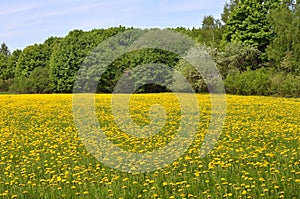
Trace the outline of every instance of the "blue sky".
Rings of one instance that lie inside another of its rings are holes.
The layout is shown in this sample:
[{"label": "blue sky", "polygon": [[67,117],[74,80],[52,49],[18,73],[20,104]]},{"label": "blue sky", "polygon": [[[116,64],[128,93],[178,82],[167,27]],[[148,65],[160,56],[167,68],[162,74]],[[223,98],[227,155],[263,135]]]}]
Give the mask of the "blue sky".
[{"label": "blue sky", "polygon": [[156,27],[161,28],[182,26],[187,28],[196,27],[200,27],[204,16],[212,15],[216,18],[220,18],[226,0],[127,0],[51,0],[47,1],[37,0],[11,0],[1,2],[0,13],[0,43],[5,42],[11,51],[18,49],[22,49],[29,45],[36,43],[41,43],[51,36],[64,36],[70,31],[74,29],[90,30],[96,28],[104,28],[122,25],[127,27],[148,28]]}]

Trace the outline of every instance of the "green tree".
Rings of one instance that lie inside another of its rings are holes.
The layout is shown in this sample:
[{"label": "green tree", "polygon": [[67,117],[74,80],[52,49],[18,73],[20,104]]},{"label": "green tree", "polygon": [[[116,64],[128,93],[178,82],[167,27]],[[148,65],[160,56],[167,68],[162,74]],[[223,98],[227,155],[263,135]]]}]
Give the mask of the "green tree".
[{"label": "green tree", "polygon": [[215,28],[216,24],[215,21],[216,21],[213,16],[209,15],[210,16],[206,16],[203,18],[202,25],[202,29],[211,29]]},{"label": "green tree", "polygon": [[218,47],[222,39],[223,29],[223,27],[220,21],[220,20],[214,18],[214,17],[210,15],[204,17],[202,23],[202,27],[200,33],[203,40],[202,44],[203,43],[209,46],[214,47]]},{"label": "green tree", "polygon": [[223,44],[227,42],[241,42],[244,44],[248,44],[258,48],[261,52],[265,52],[266,47],[267,47],[273,38],[274,34],[271,30],[271,25],[267,19],[267,15],[270,11],[272,9],[276,8],[279,4],[280,0],[240,0],[238,4],[232,12],[231,12],[226,24],[225,30],[223,36]]},{"label": "green tree", "polygon": [[[50,59],[52,52],[55,47],[59,43],[61,39],[54,37],[50,37],[42,44],[36,44],[26,47],[19,55],[16,66],[15,71],[14,80],[14,84],[11,88],[11,91],[15,92],[24,93],[31,92],[29,93],[40,92],[40,90],[32,90],[30,81],[34,82],[39,82],[39,75],[32,75],[33,71],[36,71],[37,68],[42,68],[44,70],[38,69],[38,71],[49,71],[50,65]],[[49,73],[47,78],[50,79]],[[48,83],[50,81],[43,80]],[[46,85],[50,88],[50,84]],[[46,74],[44,72],[40,74]],[[33,79],[34,76],[37,79]]]},{"label": "green tree", "polygon": [[219,19],[215,19],[212,15],[207,15],[209,16],[204,16],[200,27],[198,28],[193,27],[192,29],[187,29],[183,27],[179,27],[171,30],[173,30],[185,34],[190,37],[198,43],[200,44],[204,44],[207,46],[213,47],[215,48],[219,47],[220,43],[221,43],[224,27]]},{"label": "green tree", "polygon": [[16,69],[19,58],[22,52],[21,50],[17,49],[16,51],[15,49],[11,55],[8,60],[7,77],[9,79],[13,79],[15,76]]},{"label": "green tree", "polygon": [[7,56],[3,54],[0,54],[0,91],[2,92],[6,92],[8,91],[10,86],[13,84],[13,80],[14,80],[16,64],[18,60],[19,56],[21,52],[20,50],[16,50],[9,56]]},{"label": "green tree", "polygon": [[268,71],[264,68],[259,68],[261,69],[253,70],[248,70],[238,74],[232,75],[228,75],[225,81],[225,85],[227,92],[235,94],[244,95],[268,95],[269,93],[269,88],[271,84],[270,75]]},{"label": "green tree", "polygon": [[46,67],[47,65],[47,56],[43,51],[43,45],[41,44],[35,44],[25,48],[21,54],[18,60],[16,68],[16,75],[19,76],[23,76],[28,77],[33,69],[39,67]]},{"label": "green tree", "polygon": [[116,27],[118,28],[100,29],[96,29],[91,31],[85,32],[81,30],[74,30],[69,33],[61,42],[59,46],[55,49],[51,57],[50,66],[50,76],[53,83],[52,87],[55,92],[72,92],[74,82],[78,71],[85,58],[87,57],[91,50],[95,48],[99,44],[106,39],[127,29],[124,27]]},{"label": "green tree", "polygon": [[238,4],[239,0],[230,0],[229,4],[227,1],[225,4],[223,9],[223,13],[221,14],[221,18],[222,22],[226,24],[228,19],[230,15]]},{"label": "green tree", "polygon": [[223,78],[225,78],[229,74],[234,74],[238,73],[243,72],[249,69],[253,70],[257,68],[259,60],[258,59],[260,52],[257,48],[250,45],[232,42],[226,44],[223,51],[221,52],[217,52],[215,56],[214,55],[214,59]]},{"label": "green tree", "polygon": [[6,91],[7,87],[5,80],[6,80],[6,73],[8,65],[8,57],[5,55],[0,53],[0,92]]},{"label": "green tree", "polygon": [[184,60],[180,60],[176,66],[175,69],[180,73],[176,74],[175,72],[175,80],[173,84],[173,89],[180,91],[185,92],[189,90],[188,87],[187,88],[185,84],[182,84],[183,78],[191,85],[192,89],[196,92],[207,92],[208,90],[207,86],[200,73],[196,68],[186,61]]},{"label": "green tree", "polygon": [[[147,49],[142,49],[137,51],[133,51],[122,56],[113,62],[107,69],[102,76],[98,85],[98,92],[111,93],[119,80],[123,75],[129,75],[128,78],[131,79],[131,82],[135,82],[135,85],[141,84],[145,83],[148,76],[150,81],[151,78],[157,79],[161,71],[155,70],[155,66],[153,69],[151,74],[149,73],[147,77],[141,78],[140,77],[141,71],[135,71],[138,73],[134,75],[130,75],[130,70],[138,66],[144,65],[150,67],[152,66],[151,63],[158,64],[164,64],[173,68],[174,68],[179,58],[173,53],[157,49],[149,49],[145,48]],[[148,92],[156,90],[159,92],[164,91],[164,89],[158,86],[154,85],[148,85],[145,87],[140,88],[135,92]]]},{"label": "green tree", "polygon": [[267,51],[268,58],[272,61],[274,66],[279,70],[300,74],[300,4],[294,4],[289,1],[284,3],[278,8],[271,11],[269,15],[269,19],[272,25],[272,29],[275,33],[275,36],[270,45],[268,46]]},{"label": "green tree", "polygon": [[11,53],[10,52],[7,45],[4,43],[2,43],[1,46],[0,50],[0,54],[2,54],[6,56],[10,56]]},{"label": "green tree", "polygon": [[47,93],[51,92],[51,89],[49,85],[51,84],[51,81],[49,77],[49,70],[46,68],[42,67],[38,67],[33,70],[28,79],[26,79],[26,83],[28,87],[30,93]]},{"label": "green tree", "polygon": [[8,64],[8,57],[3,54],[0,54],[0,79],[6,79],[6,75]]}]

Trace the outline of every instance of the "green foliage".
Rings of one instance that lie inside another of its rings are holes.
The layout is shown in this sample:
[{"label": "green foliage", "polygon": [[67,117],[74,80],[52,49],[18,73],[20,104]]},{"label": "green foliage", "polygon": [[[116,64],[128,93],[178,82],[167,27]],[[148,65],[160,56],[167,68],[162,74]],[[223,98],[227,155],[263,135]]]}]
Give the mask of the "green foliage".
[{"label": "green foliage", "polygon": [[[104,42],[107,48],[100,52],[102,56],[87,57],[101,43],[111,37],[132,28],[126,28],[121,26],[107,29],[96,29],[89,31],[73,30],[64,38],[51,37],[41,44],[35,44],[27,47],[22,51],[17,49],[11,53],[5,43],[1,43],[0,54],[0,92],[33,93],[44,93],[57,92],[70,93],[75,88],[81,88],[86,91],[90,91],[96,88],[97,92],[106,93],[113,92],[117,84],[121,84],[120,79],[124,78],[135,87],[140,87],[134,92],[161,92],[170,91],[169,88],[152,83],[146,83],[164,79],[167,86],[171,85],[171,89],[184,92],[190,92],[189,84],[196,92],[208,92],[208,87],[222,83],[214,81],[218,78],[208,76],[203,80],[203,75],[190,64],[181,59],[174,53],[147,47],[159,42],[154,38],[142,38],[141,45],[146,44],[145,49],[137,42],[133,43],[136,50],[123,54],[124,49],[130,45],[142,34],[149,30],[137,30],[136,34],[126,34],[118,44]],[[274,95],[292,97],[299,97],[300,53],[300,4],[290,0],[230,0],[225,6],[220,20],[209,15],[204,17],[199,28],[188,29],[184,27],[168,28],[186,35],[201,45],[214,61],[225,83],[228,93],[250,95]],[[186,50],[182,44],[174,38],[173,42],[162,44],[175,50]],[[162,68],[155,68],[155,64],[166,65],[178,71],[172,74]],[[211,74],[210,67],[203,64],[201,73]],[[78,77],[78,71],[82,76],[82,84],[74,85],[75,78]],[[90,66],[80,72],[79,69],[85,61]],[[100,68],[103,64],[108,66],[104,71]],[[100,80],[98,80],[99,72],[103,72]],[[117,92],[127,92],[125,89]],[[123,82],[123,89],[127,84]],[[184,84],[186,80],[188,84]]]},{"label": "green foliage", "polygon": [[208,90],[207,85],[206,85],[202,76],[198,70],[191,65],[191,64],[184,60],[180,60],[177,65],[176,68],[176,69],[179,73],[174,77],[175,81],[173,84],[173,89],[178,91],[182,91],[183,92],[188,91],[188,88],[186,84],[182,84],[183,81],[185,80],[191,85],[192,89],[196,92],[207,92]]},{"label": "green foliage", "polygon": [[6,79],[6,76],[8,64],[8,57],[3,54],[0,54],[0,79]]},{"label": "green foliage", "polygon": [[10,91],[18,93],[50,93],[52,92],[50,87],[48,86],[52,83],[49,77],[49,71],[47,68],[43,67],[37,67],[32,71],[28,77],[23,76],[19,76],[15,78],[14,84],[10,87]]},{"label": "green foliage", "polygon": [[234,94],[245,95],[270,95],[286,97],[300,97],[300,76],[297,76],[283,72],[277,72],[274,70],[268,70],[264,68],[261,68],[256,70],[250,70],[234,75],[228,75],[225,81],[225,85],[227,92]]},{"label": "green foliage", "polygon": [[288,97],[292,97],[299,98],[300,96],[300,75],[294,75],[290,73],[282,72],[277,72],[273,74],[270,79],[271,83],[269,94],[277,96]]},{"label": "green foliage", "polygon": [[176,31],[187,35],[196,41],[197,43],[216,48],[217,46],[218,48],[222,39],[222,35],[224,30],[224,28],[220,21],[220,20],[214,18],[214,17],[210,15],[204,17],[200,28],[196,28],[194,27],[191,29],[187,29],[183,27],[179,27],[174,29],[172,29]]},{"label": "green foliage", "polygon": [[261,51],[264,52],[266,48],[272,39],[274,35],[271,30],[271,26],[266,16],[270,10],[279,5],[279,0],[241,0],[230,14],[229,18],[226,22],[226,27],[223,36],[223,43],[230,42],[243,42],[241,43],[252,45],[256,47]]},{"label": "green foliage", "polygon": [[2,43],[1,46],[0,50],[0,54],[2,54],[6,56],[10,56],[11,53],[10,52],[7,45],[4,43]]},{"label": "green foliage", "polygon": [[247,69],[251,69],[253,70],[257,68],[258,66],[260,52],[257,48],[250,45],[232,42],[233,43],[227,43],[224,48],[225,49],[221,52],[217,52],[214,59],[223,78],[225,78],[229,74],[234,74],[238,72],[243,72],[247,70]]},{"label": "green foliage", "polygon": [[50,73],[51,79],[53,83],[52,87],[55,92],[72,92],[73,86],[77,72],[79,69],[85,58],[93,48],[95,48],[99,43],[112,36],[127,29],[124,27],[120,27],[118,28],[112,28],[106,29],[93,30],[89,32],[85,32],[80,30],[76,30],[72,31],[64,38],[60,44],[54,51],[51,57],[50,66]]},{"label": "green foliage", "polygon": [[118,86],[114,90],[115,93],[157,93],[171,91],[167,88],[172,84],[173,80],[173,71],[169,67],[162,64],[156,63],[147,63],[149,64],[144,64],[137,67],[132,68],[132,70],[127,69],[118,82]]},{"label": "green foliage", "polygon": [[33,70],[38,67],[49,68],[51,54],[53,49],[57,43],[59,43],[61,39],[59,38],[54,38],[52,37],[47,40],[42,44],[36,44],[26,47],[20,55],[16,66],[16,74],[17,76],[21,76],[28,77]]},{"label": "green foliage", "polygon": [[209,46],[214,47],[218,47],[222,39],[223,30],[224,30],[220,20],[216,19],[212,16],[211,15],[209,16],[205,16],[202,23],[202,27],[201,34],[203,39],[201,43],[203,43]]},{"label": "green foliage", "polygon": [[226,24],[227,21],[230,15],[237,6],[239,2],[239,0],[230,0],[229,4],[227,1],[225,4],[223,9],[223,13],[221,15],[221,20]]},{"label": "green foliage", "polygon": [[261,68],[260,69],[254,70],[250,70],[234,75],[228,75],[225,81],[225,85],[226,89],[229,93],[232,93],[242,95],[268,95],[268,89],[270,86],[270,80],[269,75],[266,70],[267,69]]},{"label": "green foliage", "polygon": [[44,50],[44,46],[41,44],[37,44],[30,46],[26,47],[19,57],[16,68],[16,74],[17,76],[21,76],[28,77],[33,70],[38,67],[46,67],[48,63],[48,57]]},{"label": "green foliage", "polygon": [[21,51],[20,50],[16,50],[9,56],[0,53],[0,92],[5,92],[9,90],[9,87],[13,84],[15,73],[16,64],[21,53]]},{"label": "green foliage", "polygon": [[12,56],[9,56],[8,62],[8,66],[6,76],[7,74],[6,78],[9,79],[13,79],[15,77],[17,64],[20,56],[22,52],[21,50],[16,50],[10,55]]},{"label": "green foliage", "polygon": [[10,79],[6,80],[0,79],[0,92],[7,92],[12,84],[13,84],[13,79]]},{"label": "green foliage", "polygon": [[7,76],[8,61],[8,57],[5,55],[0,53],[0,92],[2,92],[6,90],[7,88],[7,84],[5,80],[7,80],[6,76]]},{"label": "green foliage", "polygon": [[[147,49],[142,49],[137,51],[133,51],[122,56],[116,60],[110,65],[109,65],[107,69],[102,76],[98,85],[97,91],[103,93],[109,93],[113,92],[113,90],[118,81],[123,75],[127,75],[129,79],[127,80],[133,82],[134,80],[136,85],[140,84],[146,80],[148,76],[150,80],[156,77],[161,73],[153,68],[152,73],[145,76],[145,78],[139,79],[141,75],[141,71],[137,71],[136,70],[137,74],[129,76],[130,70],[138,66],[151,66],[151,63],[156,64],[163,64],[172,68],[177,64],[178,58],[175,54],[170,52],[166,52],[162,50],[156,49],[149,49],[145,48]],[[146,92],[151,90],[154,91],[156,87],[159,93],[165,90],[153,84],[153,89],[149,84],[147,89],[142,87],[136,91],[137,93],[142,92]]]},{"label": "green foliage", "polygon": [[207,92],[218,93],[223,91],[219,89],[222,88],[222,82],[220,82],[222,75],[219,70],[217,70],[215,62],[212,60],[217,60],[221,53],[214,48],[209,47],[205,46],[198,46],[198,48],[192,49],[186,59],[181,59],[178,63],[175,68],[177,72],[174,75],[173,89],[182,92],[191,92],[190,87],[183,82],[187,81],[187,82],[195,92],[200,92],[202,93]]},{"label": "green foliage", "polygon": [[282,4],[279,8],[272,10],[268,16],[270,21],[272,25],[273,30],[276,34],[270,45],[268,46],[267,51],[268,58],[273,62],[273,67],[283,71],[290,72],[297,74],[300,74],[300,13],[300,5],[298,4],[292,7],[290,4]]},{"label": "green foliage", "polygon": [[[15,51],[12,56],[12,60],[10,66],[15,67],[14,81],[10,88],[11,92],[24,93],[38,93],[49,92],[52,90],[49,86],[50,79],[49,74],[49,69],[50,59],[52,52],[54,48],[61,40],[60,38],[51,37],[42,44],[37,44],[26,47],[23,51]],[[41,84],[46,84],[42,87]],[[49,88],[42,88],[46,86]]]}]

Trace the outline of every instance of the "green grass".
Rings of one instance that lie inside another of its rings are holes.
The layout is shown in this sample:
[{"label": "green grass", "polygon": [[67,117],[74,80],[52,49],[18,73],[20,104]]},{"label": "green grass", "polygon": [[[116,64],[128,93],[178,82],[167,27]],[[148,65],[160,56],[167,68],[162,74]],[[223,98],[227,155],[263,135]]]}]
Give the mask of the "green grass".
[{"label": "green grass", "polygon": [[[203,158],[199,157],[200,148],[210,119],[210,99],[208,95],[197,95],[201,111],[200,115],[199,130],[193,143],[186,153],[168,166],[149,173],[126,173],[108,167],[101,163],[88,152],[82,142],[75,127],[72,112],[72,95],[0,95],[0,104],[0,171],[0,198],[145,198],[266,198],[300,198],[300,148],[299,142],[300,102],[292,99],[265,97],[257,97],[227,96],[227,110],[225,124],[220,138],[212,151]],[[174,96],[167,94],[157,94],[153,95],[135,95],[132,100],[132,119],[143,125],[149,123],[148,110],[151,105],[164,101],[167,111],[172,119],[168,119],[164,130],[154,137],[145,140],[126,136],[126,132],[118,131],[109,110],[111,95],[97,95],[96,108],[99,120],[109,126],[106,133],[115,144],[124,144],[123,148],[133,152],[142,148],[148,151],[156,150],[160,146],[168,143],[176,131],[167,131],[178,126],[177,122],[180,118],[180,107],[171,103]]]}]

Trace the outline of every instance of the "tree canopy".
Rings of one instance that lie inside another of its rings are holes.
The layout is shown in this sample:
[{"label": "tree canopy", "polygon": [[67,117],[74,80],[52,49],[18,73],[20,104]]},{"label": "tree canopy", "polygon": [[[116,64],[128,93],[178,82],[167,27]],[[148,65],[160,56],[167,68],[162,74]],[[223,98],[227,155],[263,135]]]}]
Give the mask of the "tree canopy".
[{"label": "tree canopy", "polygon": [[[225,83],[226,92],[237,94],[278,95],[290,97],[300,97],[300,3],[290,0],[231,0],[225,4],[220,20],[208,14],[203,19],[199,19],[199,27],[188,28],[180,27],[168,29],[188,36],[205,49],[214,61]],[[99,65],[99,60],[87,57],[100,44],[115,35],[131,30],[136,30],[141,34],[149,30],[145,29],[142,30],[120,26],[103,29],[94,29],[89,31],[77,30],[72,30],[64,38],[50,37],[40,44],[33,44],[26,47],[22,50],[15,50],[11,53],[7,45],[3,42],[0,48],[0,92],[25,93],[69,93],[73,91],[75,80],[79,71],[88,77],[94,78],[97,73],[98,67],[91,67],[84,71],[79,70],[83,63],[94,65]],[[207,86],[201,74],[189,63],[185,61],[175,53],[169,52],[160,49],[144,48],[126,53],[112,61],[102,75],[100,80],[96,80],[92,83],[97,85],[97,92],[112,93],[121,78],[126,78],[136,85],[142,85],[134,92],[167,92],[171,89],[155,84],[147,84],[150,80],[155,81],[160,79],[163,73],[167,78],[167,84],[179,91],[186,92],[186,85],[181,85],[182,81],[175,81],[171,74],[162,67],[156,70],[152,62],[158,65],[166,65],[175,70],[173,76],[176,77],[181,74],[180,78],[185,78],[196,92],[208,92]],[[120,46],[125,46],[130,44],[136,39],[132,34],[120,41]],[[87,83],[80,85],[89,91],[93,85]],[[174,39],[174,45],[180,48],[180,44]],[[111,53],[115,51],[114,46],[109,46]],[[147,42],[158,42],[152,39]],[[139,75],[133,75],[133,71]],[[102,52],[104,57],[106,52]]]},{"label": "tree canopy", "polygon": [[300,4],[295,4],[289,1],[287,1],[277,8],[271,11],[269,18],[273,30],[275,34],[274,38],[271,42],[267,49],[268,58],[273,61],[274,67],[278,66],[277,67],[278,70],[283,70],[287,72],[290,72],[299,74],[300,70],[300,17]]},{"label": "tree canopy", "polygon": [[225,30],[223,36],[223,42],[239,42],[257,47],[260,51],[264,52],[267,47],[271,41],[274,35],[273,31],[271,29],[271,25],[267,18],[268,13],[275,8],[279,6],[280,0],[240,0],[238,4],[233,4],[235,7],[231,13],[226,21],[226,25]]}]

